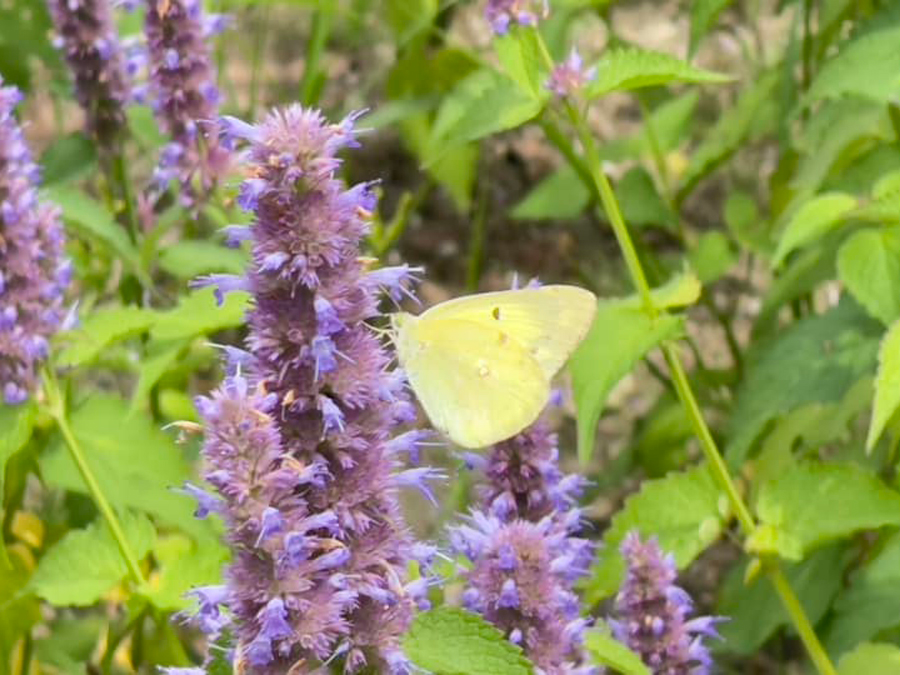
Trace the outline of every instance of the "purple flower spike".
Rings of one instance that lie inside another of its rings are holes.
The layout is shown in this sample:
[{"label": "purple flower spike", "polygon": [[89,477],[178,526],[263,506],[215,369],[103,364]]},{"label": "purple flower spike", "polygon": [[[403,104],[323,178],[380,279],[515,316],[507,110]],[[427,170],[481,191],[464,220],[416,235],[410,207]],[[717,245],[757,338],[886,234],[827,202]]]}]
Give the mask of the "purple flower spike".
[{"label": "purple flower spike", "polygon": [[549,0],[488,0],[485,10],[485,17],[495,34],[502,35],[508,32],[511,25],[516,24],[527,26],[534,26],[541,20],[546,18],[549,14]]},{"label": "purple flower spike", "polygon": [[[355,144],[352,119],[329,125],[318,112],[293,106],[272,112],[261,124],[253,125],[229,118],[223,128],[242,149],[249,165],[240,203],[254,212],[254,223],[239,238],[252,244],[252,264],[240,281],[216,276],[198,282],[227,290],[237,285],[252,294],[246,354],[218,389],[196,402],[205,426],[204,479],[216,489],[234,558],[227,571],[227,612],[236,641],[236,657],[256,675],[282,675],[287,672],[410,673],[411,668],[399,645],[417,607],[427,606],[427,583],[407,584],[406,573],[411,560],[427,566],[437,551],[414,543],[400,514],[397,492],[412,486],[431,496],[427,482],[443,475],[427,467],[404,470],[401,461],[416,451],[422,432],[396,430],[408,418],[410,407],[403,378],[390,368],[391,357],[366,322],[377,316],[380,293],[409,293],[413,271],[407,267],[374,275],[367,270],[358,245],[368,230],[372,207],[366,189],[347,188],[336,176],[338,150]],[[218,617],[201,602],[201,612],[209,621]]]},{"label": "purple flower spike", "polygon": [[[231,158],[225,144],[220,142],[221,133],[218,120],[219,94],[215,84],[216,76],[207,42],[212,24],[203,13],[201,0],[146,0],[147,8],[144,28],[147,44],[151,99],[159,124],[173,139],[161,159],[155,178],[158,189],[164,189],[172,179],[179,182],[182,199],[187,206],[198,207],[215,188],[220,177],[227,172]],[[215,28],[224,28],[226,24],[217,20]]]},{"label": "purple flower spike", "polygon": [[64,235],[57,208],[39,202],[37,192],[40,174],[14,116],[14,108],[23,97],[16,87],[4,87],[0,78],[0,384],[4,405],[15,405],[24,403],[36,387],[37,371],[41,363],[48,355],[50,338],[60,327],[65,313],[63,309],[64,293],[69,281],[69,266],[63,257]]},{"label": "purple flower spike", "polygon": [[87,133],[95,139],[101,152],[116,152],[119,138],[126,125],[125,106],[131,97],[130,84],[126,69],[126,57],[119,43],[112,16],[112,4],[107,0],[47,0],[57,36],[56,42],[62,51],[73,77],[76,98],[86,115]]},{"label": "purple flower spike", "polygon": [[675,584],[677,572],[673,556],[664,554],[655,538],[642,542],[637,532],[630,532],[624,540],[621,549],[627,565],[626,578],[615,600],[615,618],[609,622],[617,639],[641,656],[643,662],[656,673],[689,673],[693,675],[705,675],[711,672],[712,662],[708,649],[702,643],[703,637],[718,637],[714,624],[725,620],[719,617],[701,617],[687,620],[694,608],[688,594]]},{"label": "purple flower spike", "polygon": [[451,529],[450,537],[453,548],[470,559],[473,568],[464,574],[467,585],[463,595],[463,604],[498,626],[547,675],[588,675],[596,672],[584,656],[581,645],[584,628],[591,622],[579,616],[580,603],[572,588],[574,583],[587,572],[594,553],[592,542],[575,536],[581,525],[580,512],[573,506],[585,481],[579,475],[564,476],[559,469],[556,439],[542,419],[520,434],[495,446],[487,456],[472,464],[485,475],[486,483],[479,488],[484,511],[474,511],[464,524]]},{"label": "purple flower spike", "polygon": [[587,83],[595,78],[597,73],[596,67],[585,68],[583,61],[577,50],[573,48],[566,60],[556,66],[551,73],[546,86],[550,90],[560,97],[575,97],[584,87]]}]

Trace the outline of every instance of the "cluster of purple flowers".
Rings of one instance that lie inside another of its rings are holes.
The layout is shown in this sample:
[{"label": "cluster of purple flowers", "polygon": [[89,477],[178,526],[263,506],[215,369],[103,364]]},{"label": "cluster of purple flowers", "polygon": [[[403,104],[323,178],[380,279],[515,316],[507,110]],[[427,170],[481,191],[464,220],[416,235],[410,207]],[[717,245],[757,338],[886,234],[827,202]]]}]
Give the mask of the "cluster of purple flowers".
[{"label": "cluster of purple flowers", "polygon": [[693,610],[693,603],[689,595],[675,583],[677,570],[673,556],[663,553],[654,537],[643,543],[638,534],[632,531],[624,540],[621,549],[627,564],[626,578],[615,600],[615,619],[610,621],[615,637],[639,655],[655,675],[705,675],[711,672],[712,660],[708,649],[703,643],[703,637],[719,637],[714,626],[723,619],[716,617],[699,617],[687,619]]},{"label": "cluster of purple flowers", "polygon": [[131,87],[126,71],[126,63],[113,22],[110,0],[47,0],[55,28],[57,45],[62,51],[74,79],[76,98],[85,112],[87,133],[95,139],[101,151],[114,151],[126,124],[125,107],[131,96]]},{"label": "cluster of purple flowers", "polygon": [[597,73],[597,67],[585,67],[583,60],[576,48],[573,47],[567,59],[558,65],[552,70],[546,86],[559,97],[573,97],[584,88],[587,83],[595,78]]},{"label": "cluster of purple flowers", "polygon": [[485,10],[485,17],[495,33],[501,35],[507,33],[512,24],[534,26],[541,20],[547,17],[549,13],[549,0],[488,0]]},{"label": "cluster of purple flowers", "polygon": [[253,262],[246,278],[208,277],[198,283],[217,285],[219,293],[243,287],[252,294],[247,351],[231,350],[230,376],[210,397],[197,400],[205,426],[204,476],[217,495],[189,486],[199,501],[199,516],[215,510],[225,518],[234,555],[224,587],[197,589],[199,626],[215,635],[228,623],[237,639],[236,658],[256,673],[312,672],[327,662],[342,662],[345,673],[356,673],[367,667],[386,673],[407,673],[410,667],[398,644],[417,606],[427,607],[428,577],[406,582],[407,567],[413,559],[426,568],[436,550],[412,540],[398,507],[397,488],[414,485],[431,497],[427,482],[440,474],[426,467],[402,469],[403,460],[416,452],[421,431],[395,436],[395,429],[416,419],[401,374],[389,369],[390,358],[378,336],[363,322],[377,316],[380,292],[396,294],[407,290],[413,271],[406,267],[369,271],[358,247],[376,202],[368,184],[348,188],[334,176],[338,149],[355,145],[354,117],[329,125],[318,112],[295,105],[273,112],[258,126],[227,117],[222,126],[233,140],[248,143],[249,176],[242,185],[239,202],[256,216],[250,228],[231,228],[231,239],[252,241]]},{"label": "cluster of purple flowers", "polygon": [[230,153],[220,142],[217,124],[219,100],[215,69],[212,64],[207,39],[225,28],[226,20],[222,15],[205,15],[201,0],[146,0],[145,34],[150,78],[150,96],[159,124],[173,139],[163,148],[154,178],[157,188],[163,191],[173,179],[180,183],[184,204],[193,205],[205,198],[214,188],[219,177],[227,170]]},{"label": "cluster of purple flowers", "polygon": [[48,356],[49,346],[48,340],[61,324],[63,296],[71,275],[70,263],[63,257],[64,235],[57,208],[38,202],[37,189],[40,175],[14,115],[14,109],[21,100],[21,93],[15,87],[3,86],[0,79],[0,385],[5,404],[18,404],[25,401],[35,387],[37,366]]},{"label": "cluster of purple flowers", "polygon": [[583,631],[591,622],[580,615],[580,602],[573,590],[573,583],[586,573],[594,555],[593,543],[576,535],[583,521],[576,501],[586,481],[576,474],[565,475],[559,470],[557,444],[545,421],[540,420],[517,436],[496,445],[487,457],[468,455],[468,463],[482,470],[487,480],[481,493],[483,511],[474,511],[464,523],[451,529],[451,542],[455,550],[470,560],[471,568],[463,573],[467,583],[463,597],[464,605],[498,626],[511,641],[522,646],[525,653],[546,675],[556,675],[597,672],[595,668],[585,663],[581,648]]}]

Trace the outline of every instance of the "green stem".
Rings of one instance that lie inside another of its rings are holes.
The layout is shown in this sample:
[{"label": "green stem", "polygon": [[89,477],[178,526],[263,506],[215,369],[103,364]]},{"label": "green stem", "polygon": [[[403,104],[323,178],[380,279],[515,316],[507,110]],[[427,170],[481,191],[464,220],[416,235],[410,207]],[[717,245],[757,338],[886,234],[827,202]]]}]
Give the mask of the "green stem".
[{"label": "green stem", "polygon": [[630,275],[639,293],[645,310],[651,318],[655,318],[659,313],[653,302],[650,287],[610,183],[602,168],[595,142],[582,116],[572,104],[567,104],[567,109],[583,147],[593,186],[610,222]]},{"label": "green stem", "polygon": [[837,671],[831,661],[818,638],[812,625],[804,609],[783,572],[776,564],[769,568],[768,575],[772,582],[801,639],[817,669],[823,675],[837,675]]},{"label": "green stem", "polygon": [[[581,143],[594,189],[602,204],[620,247],[634,285],[638,291],[645,310],[651,318],[657,317],[661,312],[654,304],[650,287],[613,190],[602,168],[595,142],[583,116],[572,103],[566,102],[566,109]],[[750,535],[756,528],[755,520],[741,495],[713,438],[690,384],[677,350],[670,341],[661,346],[670,369],[673,383],[716,481],[720,488],[725,492],[732,509],[745,535]],[[837,675],[804,610],[776,561],[770,563],[770,577],[806,648],[821,675]],[[546,61],[549,56],[539,33],[538,40]]]},{"label": "green stem", "polygon": [[690,384],[680,358],[673,343],[665,343],[662,348],[671,372],[672,379],[696,435],[700,441],[702,449],[717,482],[725,491],[732,509],[745,533],[750,534],[755,528],[755,522],[728,470],[726,463],[718,449],[704,418]]},{"label": "green stem", "polygon": [[124,150],[121,146],[112,161],[112,174],[118,186],[121,197],[123,201],[123,206],[127,229],[132,243],[136,243],[138,239],[139,226],[135,210],[135,203],[130,182],[128,178],[124,157]]},{"label": "green stem", "polygon": [[104,495],[68,422],[64,401],[57,383],[50,372],[45,372],[44,380],[48,403],[48,412],[56,423],[65,441],[71,455],[94,501],[106,521],[133,580],[139,584],[144,584],[144,579],[137,558],[132,551],[114,511]]}]

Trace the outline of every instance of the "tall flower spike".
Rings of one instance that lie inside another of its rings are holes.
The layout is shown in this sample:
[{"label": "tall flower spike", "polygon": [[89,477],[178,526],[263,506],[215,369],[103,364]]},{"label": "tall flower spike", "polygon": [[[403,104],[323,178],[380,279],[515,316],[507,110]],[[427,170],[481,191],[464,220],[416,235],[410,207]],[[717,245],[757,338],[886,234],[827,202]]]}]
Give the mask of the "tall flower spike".
[{"label": "tall flower spike", "polygon": [[221,143],[217,119],[220,94],[215,84],[216,76],[206,39],[226,26],[220,18],[204,15],[201,0],[146,0],[147,6],[144,29],[147,42],[151,102],[160,125],[171,137],[171,142],[162,149],[154,177],[157,189],[164,190],[173,179],[180,183],[182,199],[187,206],[198,206],[214,188],[219,178],[227,170],[230,154]]},{"label": "tall flower spike", "polygon": [[66,61],[73,76],[76,98],[85,112],[87,133],[95,139],[101,152],[116,152],[119,138],[126,124],[125,107],[132,94],[126,71],[126,63],[114,25],[111,0],[47,0],[55,28],[57,46],[62,50]]},{"label": "tall flower spike", "polygon": [[586,663],[581,647],[583,631],[590,622],[580,616],[580,602],[573,590],[573,583],[586,573],[593,558],[593,543],[576,535],[581,526],[581,514],[575,504],[585,481],[578,475],[563,475],[558,466],[558,453],[555,436],[542,418],[520,434],[495,446],[485,460],[478,463],[487,480],[480,489],[484,511],[474,511],[461,526],[451,528],[451,543],[457,552],[469,558],[473,566],[464,575],[467,585],[462,599],[469,610],[478,612],[501,629],[511,641],[519,645],[545,675],[593,674],[597,670]]},{"label": "tall flower spike", "polygon": [[38,202],[39,169],[34,162],[13,113],[22,96],[17,88],[9,86],[3,87],[0,79],[0,385],[5,404],[18,404],[24,402],[35,387],[37,366],[48,356],[49,339],[58,329],[63,318],[62,305],[64,292],[70,280],[71,270],[69,262],[63,258],[64,235],[57,208]]},{"label": "tall flower spike", "polygon": [[675,584],[677,572],[673,556],[663,553],[654,537],[643,543],[637,532],[630,532],[624,540],[621,549],[627,565],[626,578],[615,600],[615,618],[609,622],[617,639],[641,656],[643,661],[653,672],[668,675],[705,675],[711,672],[712,662],[708,649],[703,643],[703,637],[719,637],[714,627],[723,618],[713,617],[688,618],[693,609],[693,603],[687,593]]},{"label": "tall flower spike", "polygon": [[434,550],[413,543],[396,502],[398,488],[409,485],[422,489],[435,472],[421,469],[401,471],[400,460],[408,454],[409,438],[395,436],[395,429],[410,418],[403,380],[387,368],[391,358],[365,321],[378,314],[378,291],[368,277],[358,244],[366,232],[373,198],[366,189],[349,188],[335,178],[338,150],[355,144],[351,119],[329,125],[318,112],[293,106],[273,112],[258,126],[227,122],[234,141],[246,142],[255,219],[251,227],[254,260],[244,285],[253,294],[248,351],[220,388],[197,403],[206,428],[204,477],[221,498],[215,507],[224,516],[234,554],[225,588],[201,594],[198,618],[212,633],[221,630],[224,613],[212,605],[227,607],[237,639],[237,659],[259,675],[317,672],[328,661],[347,672],[407,673],[410,669],[398,643],[417,606],[426,606],[427,582],[404,583],[407,565],[414,559],[426,564]]},{"label": "tall flower spike", "polygon": [[549,15],[549,0],[488,0],[485,10],[485,17],[496,34],[501,35],[506,34],[512,24],[533,26]]}]

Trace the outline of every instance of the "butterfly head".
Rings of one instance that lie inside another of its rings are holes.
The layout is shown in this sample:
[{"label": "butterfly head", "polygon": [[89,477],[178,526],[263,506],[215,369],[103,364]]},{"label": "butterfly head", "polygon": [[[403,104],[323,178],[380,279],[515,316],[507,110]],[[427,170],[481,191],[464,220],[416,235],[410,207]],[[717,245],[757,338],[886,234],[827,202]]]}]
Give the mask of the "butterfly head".
[{"label": "butterfly head", "polygon": [[391,324],[390,337],[401,359],[410,352],[411,342],[411,336],[409,330],[416,319],[415,316],[405,312],[397,312],[390,315],[390,320]]}]

